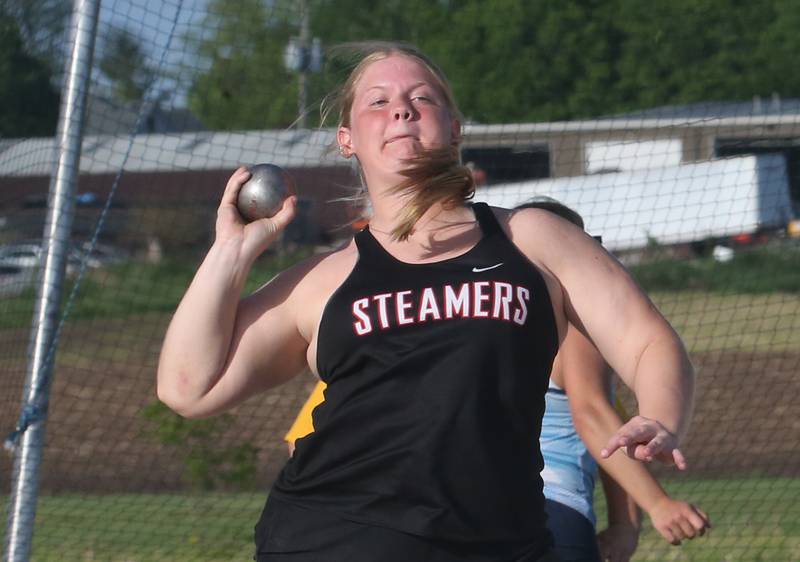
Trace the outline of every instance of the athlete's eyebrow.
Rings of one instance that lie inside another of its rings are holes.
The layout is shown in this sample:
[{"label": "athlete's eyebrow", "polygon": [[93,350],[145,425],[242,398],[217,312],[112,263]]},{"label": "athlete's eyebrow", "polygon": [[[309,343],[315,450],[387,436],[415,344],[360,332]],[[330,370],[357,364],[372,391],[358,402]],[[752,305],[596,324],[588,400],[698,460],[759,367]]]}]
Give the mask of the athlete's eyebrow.
[{"label": "athlete's eyebrow", "polygon": [[[385,90],[390,89],[391,85],[390,83],[379,83],[368,87],[364,90],[364,94],[368,92],[375,89],[381,90]],[[406,91],[411,91],[420,87],[428,87],[435,88],[434,85],[424,81],[420,81],[411,85]]]}]

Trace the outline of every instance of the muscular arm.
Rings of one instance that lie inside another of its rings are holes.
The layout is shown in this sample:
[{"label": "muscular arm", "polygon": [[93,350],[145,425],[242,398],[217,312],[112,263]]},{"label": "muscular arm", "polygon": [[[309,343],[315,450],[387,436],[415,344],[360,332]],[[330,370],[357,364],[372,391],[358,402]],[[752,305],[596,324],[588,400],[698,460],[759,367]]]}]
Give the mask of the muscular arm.
[{"label": "muscular arm", "polygon": [[628,453],[642,461],[674,455],[679,468],[686,467],[677,447],[687,430],[692,410],[694,389],[694,373],[687,354],[679,337],[622,266],[589,236],[567,221],[539,209],[526,209],[515,214],[509,222],[512,238],[528,257],[557,279],[563,298],[563,308],[555,311],[589,337],[605,359],[636,394],[641,417],[624,427],[607,446],[609,454],[618,447],[628,447]]},{"label": "muscular arm", "polygon": [[290,296],[303,274],[300,268],[280,276],[248,298],[240,300],[246,278],[255,259],[275,238],[293,217],[293,201],[287,201],[277,216],[245,225],[234,207],[239,187],[250,174],[243,167],[235,172],[227,186],[218,212],[216,240],[197,272],[171,320],[162,346],[157,375],[158,397],[178,413],[188,417],[197,417],[213,414],[231,406],[257,391],[279,383],[302,369],[306,344],[298,332],[295,307]]}]

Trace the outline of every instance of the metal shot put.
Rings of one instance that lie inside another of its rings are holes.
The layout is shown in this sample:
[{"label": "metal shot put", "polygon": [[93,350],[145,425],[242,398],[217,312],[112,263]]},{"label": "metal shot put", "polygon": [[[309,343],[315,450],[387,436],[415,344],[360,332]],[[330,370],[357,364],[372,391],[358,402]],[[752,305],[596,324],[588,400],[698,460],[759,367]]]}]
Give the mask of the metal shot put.
[{"label": "metal shot put", "polygon": [[237,207],[243,218],[249,222],[274,216],[280,209],[285,199],[295,193],[292,177],[284,170],[278,166],[270,164],[257,164],[247,168],[251,174],[250,178],[242,187],[238,195]]}]

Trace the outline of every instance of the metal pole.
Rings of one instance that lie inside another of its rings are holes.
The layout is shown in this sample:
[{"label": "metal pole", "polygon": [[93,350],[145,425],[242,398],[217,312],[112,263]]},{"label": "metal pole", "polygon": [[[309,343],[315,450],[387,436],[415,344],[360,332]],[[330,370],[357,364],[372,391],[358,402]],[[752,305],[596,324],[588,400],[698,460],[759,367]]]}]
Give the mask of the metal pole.
[{"label": "metal pole", "polygon": [[75,189],[79,165],[86,97],[88,91],[99,10],[100,0],[74,0],[71,33],[71,51],[67,64],[62,93],[59,124],[56,136],[58,155],[50,181],[48,211],[43,236],[43,244],[46,250],[40,272],[36,306],[31,332],[28,354],[28,365],[21,420],[22,437],[15,456],[5,544],[4,559],[8,562],[28,562],[31,550],[38,491],[38,479],[44,444],[45,426],[54,356],[54,337],[60,303],[74,209]]},{"label": "metal pole", "polygon": [[310,58],[310,21],[309,12],[306,0],[299,0],[300,20],[300,28],[299,41],[301,56],[301,66],[298,81],[298,126],[302,129],[306,128],[307,124],[306,114],[308,91],[308,79],[307,74],[309,70]]}]

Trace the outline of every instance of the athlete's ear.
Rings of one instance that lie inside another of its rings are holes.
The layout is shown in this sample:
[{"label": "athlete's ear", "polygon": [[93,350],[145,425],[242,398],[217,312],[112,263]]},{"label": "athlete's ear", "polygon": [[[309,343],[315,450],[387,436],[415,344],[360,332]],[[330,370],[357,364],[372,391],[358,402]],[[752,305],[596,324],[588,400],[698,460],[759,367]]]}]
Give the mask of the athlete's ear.
[{"label": "athlete's ear", "polygon": [[462,127],[460,120],[454,118],[451,121],[451,143],[455,146],[459,146],[463,140]]},{"label": "athlete's ear", "polygon": [[350,129],[341,125],[337,131],[337,141],[340,154],[345,158],[350,158],[354,154]]}]

